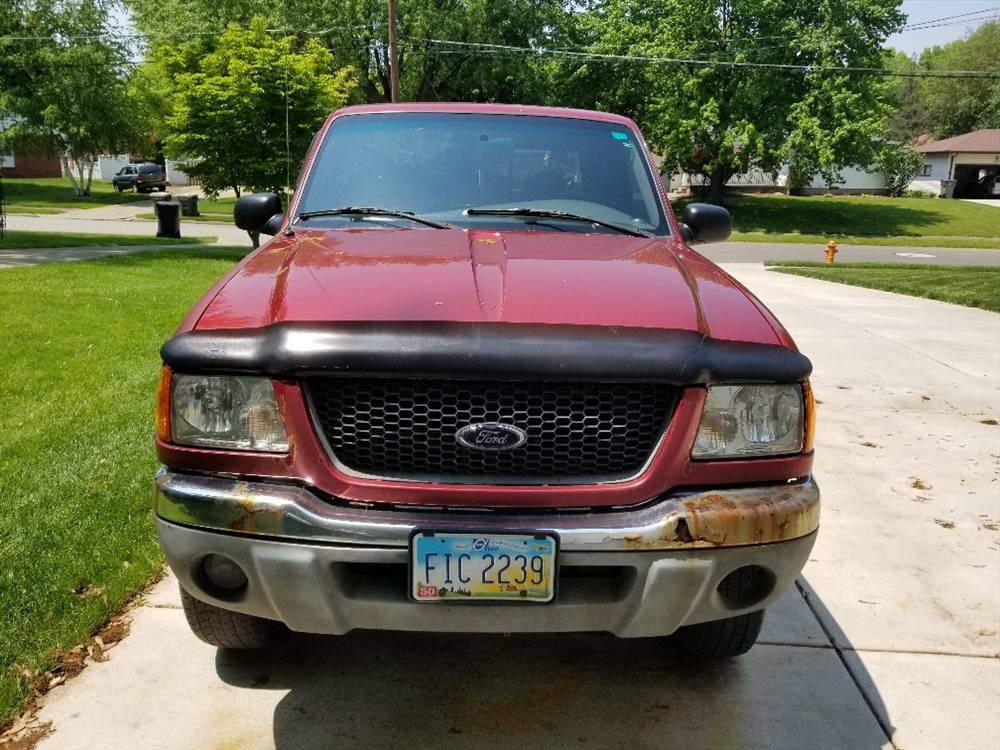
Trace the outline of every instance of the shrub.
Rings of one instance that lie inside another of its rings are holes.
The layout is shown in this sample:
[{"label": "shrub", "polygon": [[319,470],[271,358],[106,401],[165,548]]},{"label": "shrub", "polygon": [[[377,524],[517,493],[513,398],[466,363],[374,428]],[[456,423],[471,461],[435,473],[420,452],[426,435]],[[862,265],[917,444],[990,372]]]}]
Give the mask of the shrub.
[{"label": "shrub", "polygon": [[887,194],[894,197],[904,196],[909,185],[920,172],[923,165],[923,156],[907,144],[886,144],[879,153],[876,163],[879,170],[885,177]]}]

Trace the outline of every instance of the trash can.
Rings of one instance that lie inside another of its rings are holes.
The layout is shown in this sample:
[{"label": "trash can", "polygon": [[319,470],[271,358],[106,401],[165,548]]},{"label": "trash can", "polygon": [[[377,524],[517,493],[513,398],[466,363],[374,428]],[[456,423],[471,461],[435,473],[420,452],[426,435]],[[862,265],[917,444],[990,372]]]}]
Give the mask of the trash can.
[{"label": "trash can", "polygon": [[157,221],[157,237],[176,238],[181,238],[180,227],[180,204],[176,201],[159,201],[154,204]]},{"label": "trash can", "polygon": [[160,202],[164,202],[172,200],[172,195],[169,193],[160,193],[158,194],[150,194],[149,199],[154,205]]},{"label": "trash can", "polygon": [[190,195],[188,196],[179,196],[177,200],[180,204],[181,208],[181,212],[183,216],[199,216],[198,205],[198,195]]},{"label": "trash can", "polygon": [[957,180],[951,179],[945,179],[940,181],[940,190],[939,197],[944,198],[953,198],[955,187],[957,183]]}]

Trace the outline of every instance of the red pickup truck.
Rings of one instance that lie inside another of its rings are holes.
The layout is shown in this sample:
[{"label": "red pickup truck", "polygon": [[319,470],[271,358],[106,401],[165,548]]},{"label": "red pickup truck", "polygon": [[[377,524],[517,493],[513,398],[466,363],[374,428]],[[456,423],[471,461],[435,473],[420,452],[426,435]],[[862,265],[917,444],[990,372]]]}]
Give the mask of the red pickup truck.
[{"label": "red pickup truck", "polygon": [[460,632],[605,631],[622,637],[669,636],[686,653],[703,657],[734,656],[751,648],[760,630],[764,608],[791,586],[807,559],[818,529],[819,493],[812,476],[814,407],[808,380],[811,366],[773,315],[746,289],[690,247],[730,236],[730,217],[723,208],[693,203],[675,218],[645,142],[632,120],[607,113],[520,106],[412,104],[353,107],[333,113],[314,141],[287,212],[274,193],[244,195],[235,204],[236,225],[274,237],[231,269],[195,306],[163,349],[156,426],[159,459],[155,503],[159,536],[195,635],[221,648],[263,648],[281,628],[338,635],[357,628]]}]

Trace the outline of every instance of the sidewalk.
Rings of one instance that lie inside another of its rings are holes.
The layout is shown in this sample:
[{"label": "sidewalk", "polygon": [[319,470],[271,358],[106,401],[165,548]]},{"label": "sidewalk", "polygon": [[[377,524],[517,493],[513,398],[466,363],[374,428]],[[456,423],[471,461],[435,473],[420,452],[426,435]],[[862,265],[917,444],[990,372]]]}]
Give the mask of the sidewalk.
[{"label": "sidewalk", "polygon": [[[8,228],[12,230],[95,233],[153,237],[156,233],[156,223],[151,221],[133,221],[118,219],[101,220],[89,218],[89,212],[103,209],[86,209],[88,218],[67,218],[66,215],[40,217],[16,214],[7,217]],[[209,236],[217,236],[216,244],[231,245],[251,245],[247,233],[230,224],[187,222],[181,221],[181,234],[186,237]],[[150,210],[146,203],[146,213]],[[144,211],[140,208],[137,213]]]},{"label": "sidewalk", "polygon": [[621,641],[601,635],[513,636],[356,632],[339,638],[292,635],[270,653],[217,652],[189,634],[172,579],[160,583],[134,615],[132,633],[101,662],[48,694],[38,718],[55,730],[38,748],[144,748],[459,748],[519,746],[554,748],[996,748],[1000,743],[1000,634],[1000,497],[997,490],[1000,401],[1000,314],[765,271],[758,264],[736,264],[729,270],[778,314],[816,366],[812,380],[819,407],[816,475],[825,495],[818,542],[798,586],[769,610],[761,643],[743,658],[700,667],[671,661],[657,639]]},{"label": "sidewalk", "polygon": [[[1000,266],[1000,244],[996,250],[986,249],[931,248],[924,247],[849,245],[840,245],[836,257],[836,263],[850,263],[855,262],[913,264]],[[769,260],[791,260],[825,262],[825,244],[764,243],[728,242],[694,247],[696,250],[717,263],[759,263]]]},{"label": "sidewalk", "polygon": [[[174,244],[131,246],[83,247],[75,248],[5,249],[0,245],[0,270],[17,267],[35,265],[46,263],[75,261],[141,252],[197,248],[206,245],[188,244]],[[248,252],[252,248],[247,244]]]}]

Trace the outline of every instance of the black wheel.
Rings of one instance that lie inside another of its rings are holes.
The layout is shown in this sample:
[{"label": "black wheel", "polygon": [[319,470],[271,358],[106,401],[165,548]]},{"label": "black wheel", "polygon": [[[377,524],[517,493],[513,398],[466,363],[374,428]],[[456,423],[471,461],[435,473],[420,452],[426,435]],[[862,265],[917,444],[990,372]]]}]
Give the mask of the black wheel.
[{"label": "black wheel", "polygon": [[[759,635],[764,619],[764,609],[749,613],[681,628],[672,637],[679,651],[692,658],[705,660],[728,658],[746,653],[754,644]],[[765,583],[766,573],[758,566],[748,566],[725,577],[719,586],[718,592],[722,599],[736,606],[750,606],[763,598],[761,584]],[[766,583],[766,590],[770,590],[771,583]]]},{"label": "black wheel", "polygon": [[671,638],[673,644],[679,653],[689,658],[701,660],[715,660],[738,656],[747,652],[755,643],[761,629],[764,617],[764,610],[754,612],[729,618],[683,627],[678,630]]},{"label": "black wheel", "polygon": [[280,623],[242,613],[234,612],[211,605],[195,598],[181,587],[180,591],[182,604],[189,627],[198,638],[208,644],[222,648],[246,650],[261,649],[271,644],[280,631]]},{"label": "black wheel", "polygon": [[114,183],[114,189],[116,193],[122,193],[123,191],[121,185],[117,183]]}]

